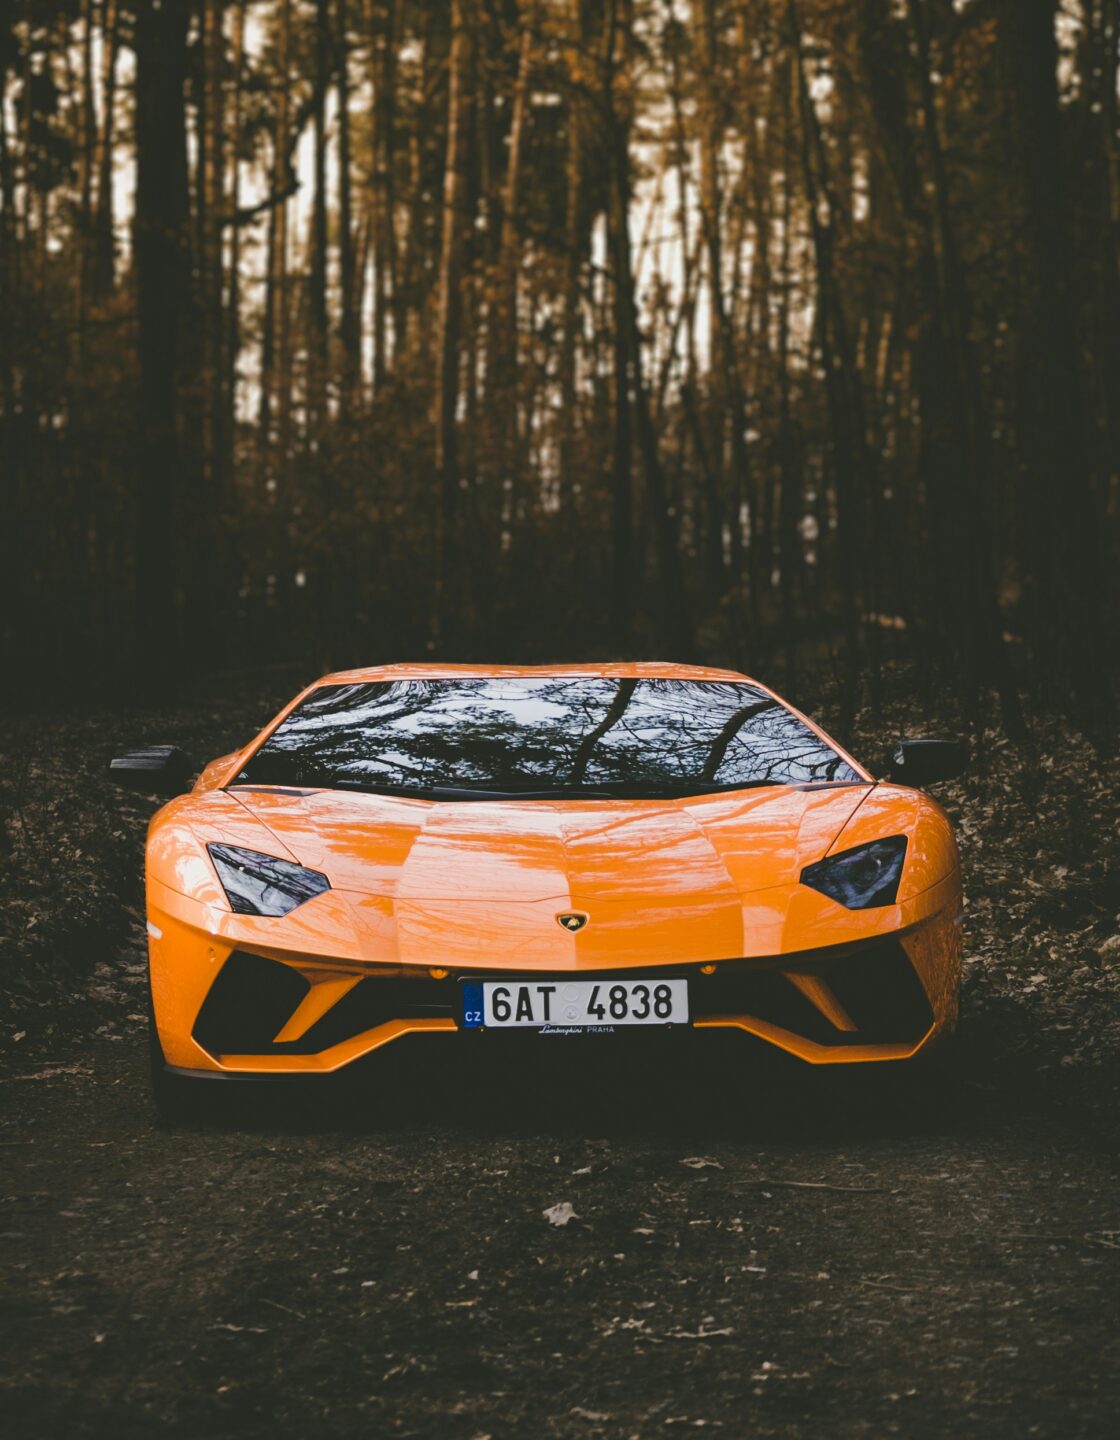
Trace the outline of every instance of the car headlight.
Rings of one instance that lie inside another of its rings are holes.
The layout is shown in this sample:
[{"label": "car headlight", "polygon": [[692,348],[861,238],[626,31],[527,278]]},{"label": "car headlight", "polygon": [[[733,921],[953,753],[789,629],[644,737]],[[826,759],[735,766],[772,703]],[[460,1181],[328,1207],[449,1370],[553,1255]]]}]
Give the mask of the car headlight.
[{"label": "car headlight", "polygon": [[211,843],[206,848],[234,913],[268,916],[286,915],[303,903],[331,887],[326,875],[285,860],[248,849]]},{"label": "car headlight", "polygon": [[903,869],[907,845],[906,836],[894,836],[861,845],[809,865],[801,873],[801,883],[829,897],[850,909],[862,909],[888,906],[895,902]]}]

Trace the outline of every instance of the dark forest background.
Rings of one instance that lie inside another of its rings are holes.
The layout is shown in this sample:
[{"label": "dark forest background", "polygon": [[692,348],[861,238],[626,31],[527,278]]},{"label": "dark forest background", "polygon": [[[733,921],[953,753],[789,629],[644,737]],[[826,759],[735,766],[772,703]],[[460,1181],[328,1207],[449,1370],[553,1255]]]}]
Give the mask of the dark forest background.
[{"label": "dark forest background", "polygon": [[0,23],[0,644],[19,696],[92,691],[294,661],[311,668],[428,656],[532,660],[622,654],[731,661],[795,693],[804,666],[832,665],[847,714],[870,701],[887,660],[914,660],[926,684],[959,692],[973,717],[993,694],[1013,735],[1026,698],[1061,707],[1100,739],[1113,727],[1120,474],[1120,6],[1112,0],[297,0],[9,0]]}]

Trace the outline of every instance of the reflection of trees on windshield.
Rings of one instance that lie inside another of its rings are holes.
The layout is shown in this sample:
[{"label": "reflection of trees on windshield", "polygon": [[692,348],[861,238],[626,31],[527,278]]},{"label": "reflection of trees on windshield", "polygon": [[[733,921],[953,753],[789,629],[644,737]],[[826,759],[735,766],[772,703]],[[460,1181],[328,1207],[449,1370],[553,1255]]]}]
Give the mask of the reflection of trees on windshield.
[{"label": "reflection of trees on windshield", "polygon": [[732,786],[858,779],[842,758],[784,706],[754,686],[739,682],[573,677],[501,679],[472,677],[321,686],[277,728],[240,777],[262,783],[361,783],[395,786],[473,786],[480,789],[514,790],[567,785],[674,785],[696,781]]},{"label": "reflection of trees on windshield", "polygon": [[732,714],[724,724],[709,750],[702,772],[702,778],[711,781],[715,779],[727,753],[728,749],[748,720],[763,713],[774,706],[776,702],[767,698],[741,708]]},{"label": "reflection of trees on windshield", "polygon": [[637,681],[633,679],[622,679],[618,682],[615,695],[603,719],[581,740],[572,765],[564,778],[574,783],[583,782],[589,761],[596,746],[609,729],[622,720],[635,693]]}]

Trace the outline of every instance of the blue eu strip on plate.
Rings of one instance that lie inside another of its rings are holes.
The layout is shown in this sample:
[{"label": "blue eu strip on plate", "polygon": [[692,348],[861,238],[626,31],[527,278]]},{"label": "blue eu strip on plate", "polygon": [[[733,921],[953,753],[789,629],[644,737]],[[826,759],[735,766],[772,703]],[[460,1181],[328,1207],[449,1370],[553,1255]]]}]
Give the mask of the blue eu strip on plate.
[{"label": "blue eu strip on plate", "polygon": [[464,1028],[478,1028],[483,1025],[484,1015],[484,1005],[483,986],[479,984],[465,984],[462,988],[463,1010],[463,1022]]}]

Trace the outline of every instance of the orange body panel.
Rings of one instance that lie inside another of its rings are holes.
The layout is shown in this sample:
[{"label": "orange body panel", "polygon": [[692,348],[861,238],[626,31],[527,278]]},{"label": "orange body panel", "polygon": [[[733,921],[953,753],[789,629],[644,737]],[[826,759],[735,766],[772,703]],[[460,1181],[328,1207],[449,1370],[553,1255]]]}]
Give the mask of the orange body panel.
[{"label": "orange body panel", "polygon": [[[286,964],[310,983],[306,995],[276,1034],[277,1043],[297,1042],[365,977],[396,975],[602,972],[739,963],[789,974],[791,988],[845,1043],[822,1043],[752,1014],[704,1016],[702,981],[694,987],[694,1024],[737,1027],[815,1064],[908,1058],[955,1024],[960,958],[960,879],[952,828],[938,806],[921,792],[876,782],[809,720],[862,778],[859,782],[771,787],[680,799],[448,802],[338,791],[238,785],[235,780],[250,756],[313,686],[295,699],[251,744],[206,766],[192,792],[163,806],[150,825],[147,860],[147,896],[154,1012],[166,1061],[179,1068],[236,1073],[314,1073],[338,1068],[405,1033],[456,1030],[455,1019],[404,1017],[383,1022],[313,1054],[214,1054],[191,1033],[212,983],[234,950]],[[928,999],[932,1019],[924,1033],[894,1042],[859,1042],[858,1028],[817,970],[847,948],[886,943],[897,938]],[[271,854],[325,873],[332,886],[283,917],[233,914],[205,847],[215,841]],[[908,837],[907,859],[895,904],[852,911],[799,882],[806,864],[888,834]],[[395,666],[334,674],[316,683],[466,676],[594,676],[746,681],[734,672],[667,665],[544,667]],[[559,912],[585,911],[590,921],[574,934],[556,924]]]}]

